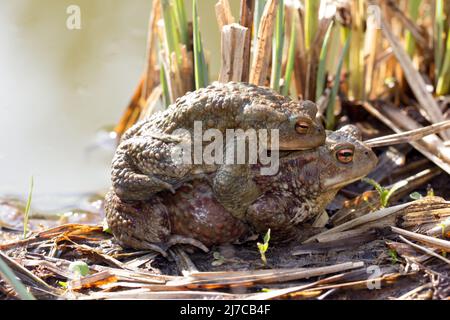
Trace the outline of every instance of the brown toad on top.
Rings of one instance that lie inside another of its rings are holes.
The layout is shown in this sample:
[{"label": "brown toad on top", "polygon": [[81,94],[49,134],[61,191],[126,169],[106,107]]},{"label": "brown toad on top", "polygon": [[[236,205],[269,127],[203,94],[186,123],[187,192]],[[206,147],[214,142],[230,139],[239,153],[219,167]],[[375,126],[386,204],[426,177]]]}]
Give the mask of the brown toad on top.
[{"label": "brown toad on top", "polygon": [[175,243],[188,243],[204,249],[204,245],[208,246],[234,242],[251,230],[262,233],[271,227],[273,239],[288,240],[298,233],[298,226],[317,217],[342,187],[368,174],[376,165],[377,159],[374,153],[360,141],[361,135],[356,127],[350,125],[328,134],[325,145],[312,150],[298,151],[283,155],[278,174],[271,176],[262,176],[257,165],[252,166],[253,181],[264,193],[249,206],[243,219],[237,219],[216,200],[210,185],[203,180],[196,180],[191,187],[182,187],[174,194],[164,191],[148,201],[139,201],[132,203],[123,202],[112,190],[106,197],[105,208],[108,223],[114,235],[123,245],[139,249],[153,249],[163,252],[165,248]]},{"label": "brown toad on top", "polygon": [[[279,150],[305,150],[324,144],[325,132],[320,122],[316,120],[317,106],[311,101],[296,102],[270,89],[244,83],[231,82],[226,84],[217,83],[187,94],[179,99],[165,111],[157,113],[130,128],[124,135],[114,157],[112,165],[112,185],[116,195],[124,201],[147,200],[155,193],[165,190],[174,191],[185,183],[208,172],[217,171],[221,179],[213,180],[213,189],[217,199],[227,208],[236,211],[247,206],[246,199],[255,199],[259,194],[252,182],[241,178],[247,174],[243,166],[224,165],[220,167],[200,164],[178,164],[173,159],[173,149],[183,139],[174,133],[178,129],[185,129],[192,133],[195,121],[201,121],[203,130],[214,128],[223,133],[228,129],[268,129],[268,141],[271,141],[270,129],[279,129]],[[228,190],[237,190],[231,204]],[[224,174],[220,174],[223,169]]]}]

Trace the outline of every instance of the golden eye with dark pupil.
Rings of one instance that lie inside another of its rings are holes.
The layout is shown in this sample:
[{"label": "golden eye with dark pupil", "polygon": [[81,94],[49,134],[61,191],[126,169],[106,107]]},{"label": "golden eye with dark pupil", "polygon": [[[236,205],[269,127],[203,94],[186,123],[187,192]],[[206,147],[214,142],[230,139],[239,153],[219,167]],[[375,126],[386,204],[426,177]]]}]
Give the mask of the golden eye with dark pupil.
[{"label": "golden eye with dark pupil", "polygon": [[352,162],[354,153],[355,152],[351,149],[342,149],[337,152],[337,160],[344,164]]},{"label": "golden eye with dark pupil", "polygon": [[295,129],[298,133],[303,134],[307,133],[310,127],[310,123],[306,122],[307,121],[300,120],[299,122],[298,120],[295,126]]}]

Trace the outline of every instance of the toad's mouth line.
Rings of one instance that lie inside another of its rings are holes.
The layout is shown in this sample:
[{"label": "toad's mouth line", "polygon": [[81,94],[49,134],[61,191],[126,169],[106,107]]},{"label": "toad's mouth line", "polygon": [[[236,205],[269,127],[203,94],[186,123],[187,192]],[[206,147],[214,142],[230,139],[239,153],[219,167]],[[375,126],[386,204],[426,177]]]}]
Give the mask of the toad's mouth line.
[{"label": "toad's mouth line", "polygon": [[324,180],[323,187],[326,191],[327,190],[339,189],[343,187],[359,180],[363,178],[366,175],[361,175],[359,176],[349,180],[342,181],[342,179],[338,176],[330,178]]}]

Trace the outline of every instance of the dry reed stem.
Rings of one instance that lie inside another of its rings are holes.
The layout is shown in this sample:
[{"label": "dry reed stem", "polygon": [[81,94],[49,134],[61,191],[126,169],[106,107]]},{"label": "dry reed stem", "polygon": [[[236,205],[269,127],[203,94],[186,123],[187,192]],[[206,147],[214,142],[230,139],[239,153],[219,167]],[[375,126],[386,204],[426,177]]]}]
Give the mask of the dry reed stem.
[{"label": "dry reed stem", "polygon": [[[449,174],[450,174],[450,165],[437,156],[425,146],[417,142],[412,141],[408,143],[410,143],[413,147],[438,166]],[[378,109],[371,105],[371,104],[367,102],[362,105],[367,111],[377,118],[386,125],[396,132],[399,133],[404,132],[398,125],[394,123],[392,118],[388,117]],[[429,146],[430,148],[434,148],[433,146]],[[402,113],[399,114],[403,115]]]},{"label": "dry reed stem", "polygon": [[365,144],[371,148],[386,146],[397,144],[405,143],[418,140],[428,135],[434,134],[439,132],[445,129],[450,128],[450,120],[445,121],[428,126],[415,129],[395,134],[379,137],[364,141]]},{"label": "dry reed stem", "polygon": [[278,0],[268,0],[266,4],[262,15],[257,38],[257,48],[254,57],[250,73],[250,83],[257,85],[265,85],[269,69],[272,51],[272,38],[274,30]]},{"label": "dry reed stem", "polygon": [[145,62],[146,64],[144,70],[144,81],[141,98],[147,100],[149,96],[153,90],[154,86],[159,83],[158,71],[156,73],[157,65],[157,54],[156,50],[157,24],[160,18],[161,14],[161,9],[160,0],[154,0],[152,6],[151,12],[149,20],[149,28],[147,38],[146,60]]},{"label": "dry reed stem", "polygon": [[[392,31],[390,27],[387,23],[383,15],[381,15],[380,18],[382,31],[392,48],[397,59],[412,90],[419,103],[420,108],[428,115],[430,121],[434,123],[444,121],[445,119],[439,107],[431,94],[427,90],[426,84],[419,72],[415,69],[411,60],[407,54],[400,41]],[[441,132],[446,139],[450,139],[450,131]]]},{"label": "dry reed stem", "polygon": [[219,28],[219,30],[222,30],[225,25],[227,25],[231,24],[235,22],[235,20],[231,12],[231,9],[228,0],[220,0],[216,3],[215,7],[216,17],[218,22]]},{"label": "dry reed stem", "polygon": [[402,229],[392,226],[391,228],[393,232],[426,244],[442,250],[446,252],[450,252],[450,241],[445,240],[432,237],[425,235],[420,234]]},{"label": "dry reed stem", "polygon": [[255,0],[241,0],[240,15],[240,23],[243,27],[247,28],[246,37],[243,45],[244,49],[243,60],[242,72],[241,81],[244,82],[249,82],[250,70],[251,43],[253,30],[253,25],[255,4]]}]

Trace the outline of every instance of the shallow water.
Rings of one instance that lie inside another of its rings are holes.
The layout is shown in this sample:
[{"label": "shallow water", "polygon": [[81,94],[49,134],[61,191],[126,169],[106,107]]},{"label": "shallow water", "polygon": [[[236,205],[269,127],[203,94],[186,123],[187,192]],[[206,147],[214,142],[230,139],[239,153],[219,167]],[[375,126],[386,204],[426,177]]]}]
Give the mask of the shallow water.
[{"label": "shallow water", "polygon": [[[0,0],[0,38],[4,40],[0,46],[1,72],[0,77],[0,196],[10,195],[25,198],[28,192],[30,177],[34,177],[33,207],[54,211],[63,205],[76,202],[86,194],[105,190],[109,184],[109,167],[114,147],[97,143],[104,140],[99,134],[99,130],[116,123],[127,104],[140,75],[144,62],[146,31],[151,1],[147,0],[122,1],[118,0],[76,0],[81,10],[81,30],[70,30],[66,28],[67,7],[76,2],[61,0],[26,0],[12,1]],[[211,52],[211,76],[218,73],[218,51],[220,47],[220,39],[214,13],[214,1],[203,1],[198,2],[205,47]],[[232,1],[233,9],[238,12],[238,0]]]}]

